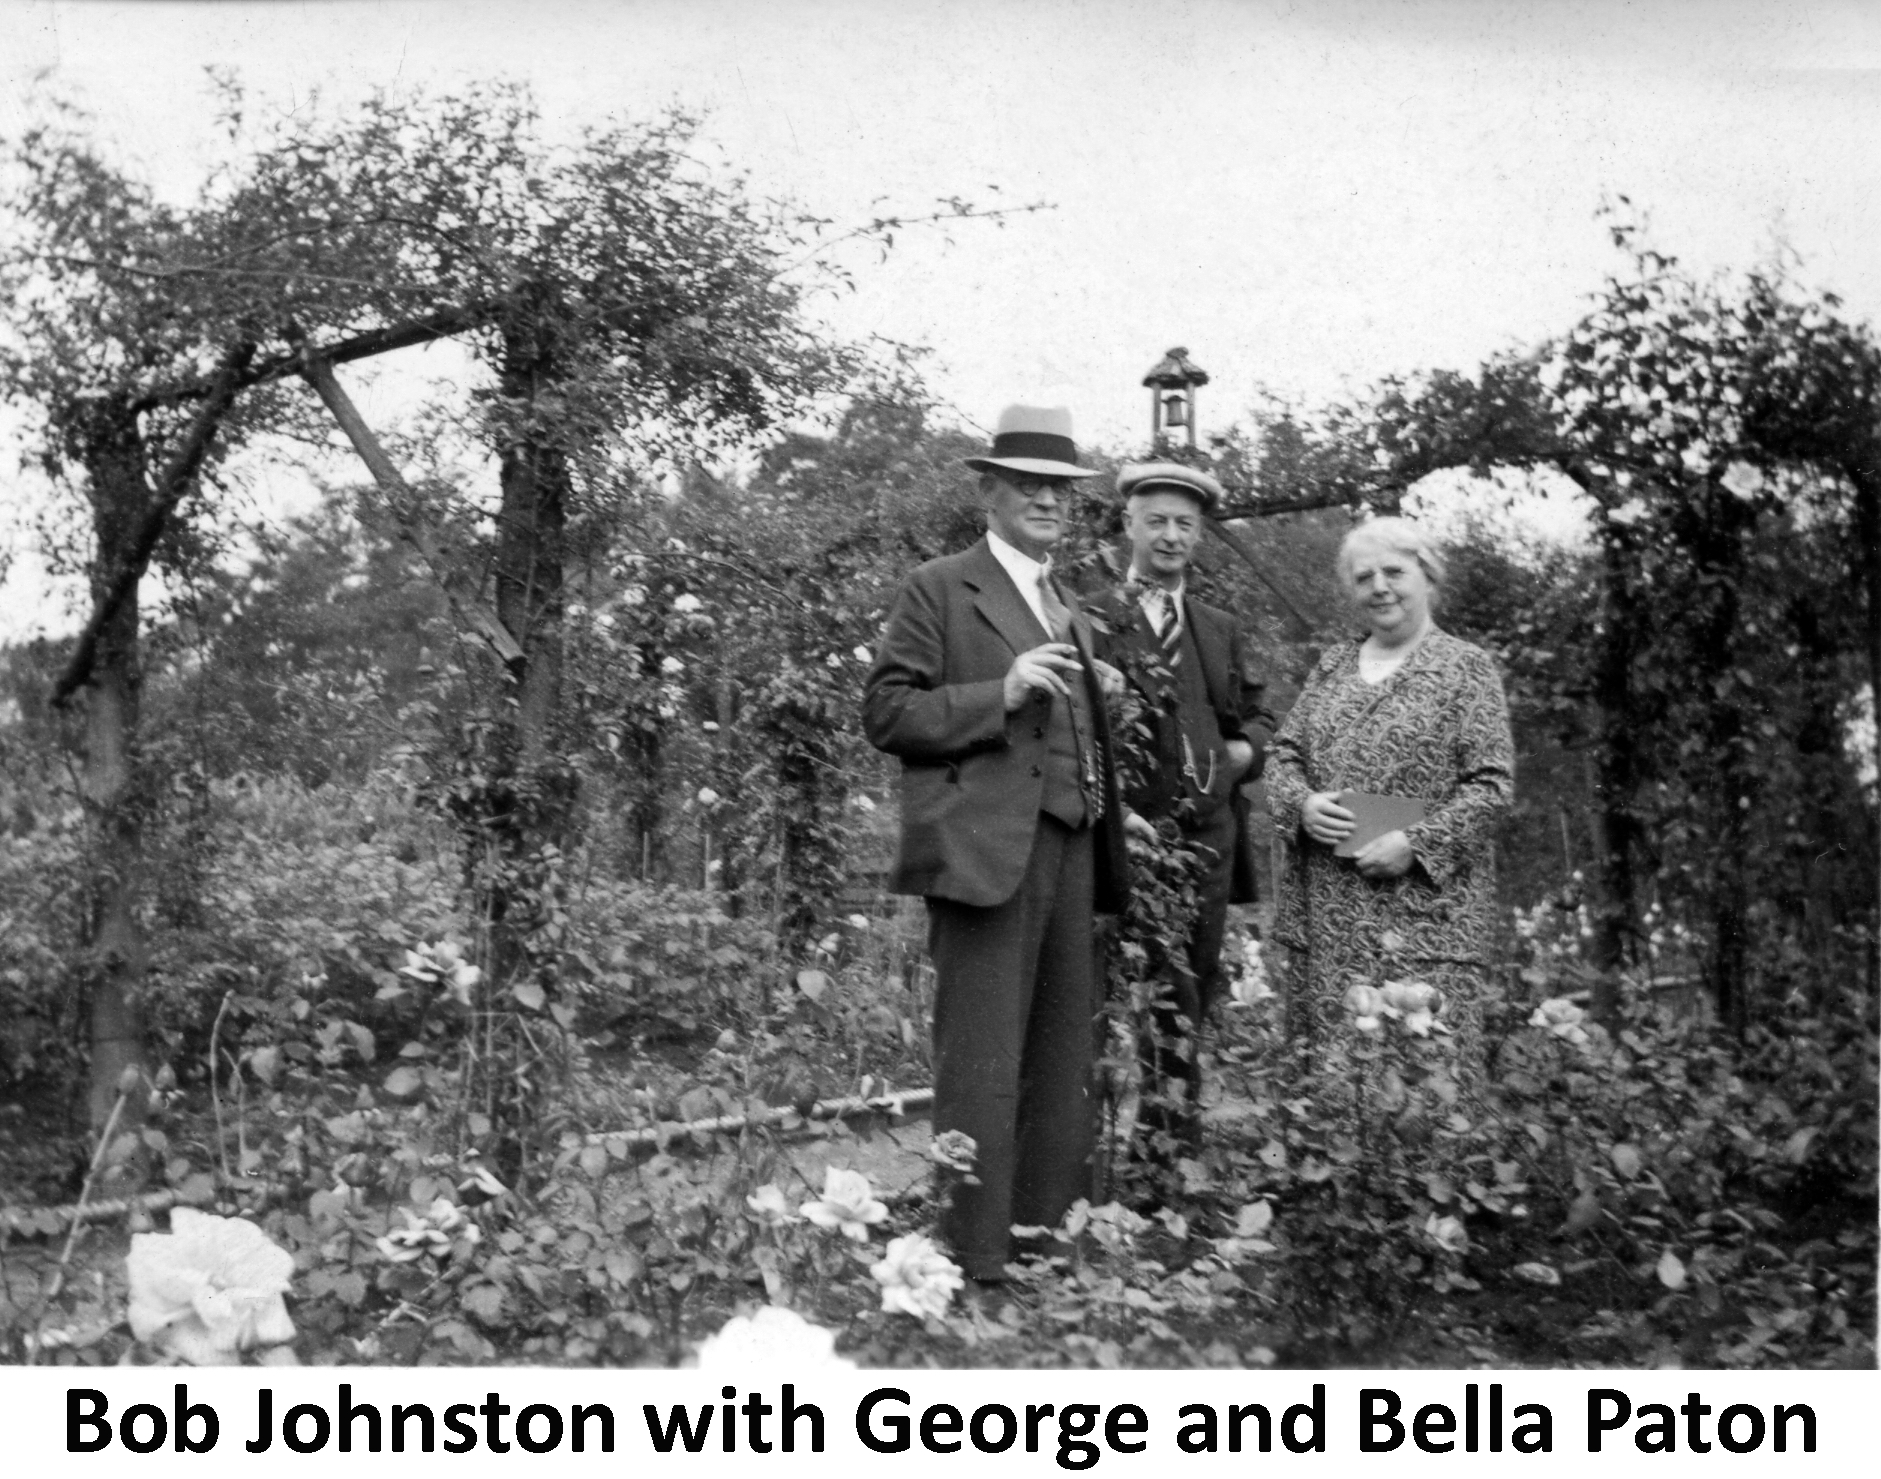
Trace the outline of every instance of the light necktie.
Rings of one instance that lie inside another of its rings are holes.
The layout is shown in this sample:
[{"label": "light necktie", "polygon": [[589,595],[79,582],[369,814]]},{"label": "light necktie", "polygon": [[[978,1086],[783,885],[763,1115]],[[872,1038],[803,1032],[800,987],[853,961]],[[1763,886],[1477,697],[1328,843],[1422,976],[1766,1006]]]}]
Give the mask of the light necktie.
[{"label": "light necktie", "polygon": [[[1098,775],[1095,749],[1078,718],[1078,703],[1074,699],[1070,706],[1074,735],[1078,750],[1079,787],[1085,803],[1089,820],[1094,822],[1104,813],[1106,801],[1104,791]],[[1069,609],[1057,592],[1051,577],[1050,560],[1046,559],[1040,566],[1039,589],[1051,636],[1057,642],[1071,642],[1072,633]]]},{"label": "light necktie", "polygon": [[1057,593],[1051,578],[1051,567],[1048,559],[1040,565],[1039,586],[1042,606],[1046,614],[1050,634],[1056,642],[1069,642],[1071,635],[1071,626],[1068,608]]}]

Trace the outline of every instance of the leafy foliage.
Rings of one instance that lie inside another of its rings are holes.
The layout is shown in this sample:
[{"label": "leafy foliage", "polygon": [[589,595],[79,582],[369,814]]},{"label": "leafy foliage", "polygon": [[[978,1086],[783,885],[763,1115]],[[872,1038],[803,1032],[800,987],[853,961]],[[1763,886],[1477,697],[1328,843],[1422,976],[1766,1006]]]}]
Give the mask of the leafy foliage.
[{"label": "leafy foliage", "polygon": [[[917,918],[874,892],[892,829],[888,772],[852,723],[871,642],[905,570],[979,532],[962,434],[939,426],[908,365],[888,365],[828,421],[781,430],[853,382],[864,358],[815,328],[823,223],[791,219],[700,164],[692,121],[676,115],[549,144],[525,95],[504,89],[259,120],[228,88],[229,158],[195,207],[169,209],[57,128],[30,136],[16,211],[37,226],[9,258],[8,392],[39,405],[42,457],[74,492],[114,443],[74,409],[105,399],[142,438],[119,472],[171,447],[231,341],[256,356],[228,433],[329,434],[285,385],[300,349],[462,336],[473,387],[396,446],[416,493],[344,498],[258,548],[239,575],[221,559],[215,455],[157,553],[186,583],[147,641],[120,807],[146,871],[126,906],[150,957],[136,996],[160,1063],[151,1121],[99,1140],[97,1186],[245,1216],[292,1253],[298,1353],[316,1361],[672,1362],[757,1299],[809,1313],[865,1362],[1202,1365],[1390,1359],[1872,1364],[1876,1059],[1872,833],[1846,724],[1872,671],[1880,359],[1869,331],[1774,273],[1701,284],[1618,229],[1628,265],[1559,342],[1473,370],[1400,376],[1351,406],[1265,406],[1209,455],[1267,522],[1270,583],[1207,551],[1195,589],[1250,614],[1281,703],[1344,614],[1300,572],[1325,566],[1350,508],[1389,507],[1434,471],[1551,466],[1578,482],[1597,510],[1591,550],[1540,555],[1479,527],[1456,536],[1444,621],[1495,650],[1507,671],[1532,802],[1503,838],[1514,920],[1488,1074],[1466,1073],[1421,982],[1359,983],[1348,1032],[1306,1060],[1252,963],[1207,1052],[1220,1097],[1201,1142],[1151,1141],[1158,1094],[1139,1057],[1194,905],[1194,861],[1168,835],[1135,841],[1136,901],[1110,941],[1105,1200],[1080,1204],[1003,1294],[964,1300],[921,1231],[972,1163],[961,1145],[908,1152],[888,1089],[924,1083],[931,988]],[[40,705],[57,651],[9,653],[0,836],[0,1066],[9,1095],[60,1089],[83,1059],[73,1002],[105,958],[89,926],[108,851],[63,766],[86,748]],[[58,1362],[160,1358],[126,1336],[109,1254],[81,1281],[32,1240],[64,1233],[46,1208],[5,1208],[6,1354]],[[391,534],[426,519],[513,629],[524,658],[503,669],[453,627],[431,578]],[[1115,510],[1083,489],[1062,566],[1101,583]],[[850,1124],[814,1118],[836,1097],[870,1101]],[[496,465],[493,485],[453,466],[466,447]],[[47,1200],[73,1191],[65,1166],[38,1181]],[[83,555],[71,504],[50,523]],[[736,477],[697,459],[749,452]]]}]

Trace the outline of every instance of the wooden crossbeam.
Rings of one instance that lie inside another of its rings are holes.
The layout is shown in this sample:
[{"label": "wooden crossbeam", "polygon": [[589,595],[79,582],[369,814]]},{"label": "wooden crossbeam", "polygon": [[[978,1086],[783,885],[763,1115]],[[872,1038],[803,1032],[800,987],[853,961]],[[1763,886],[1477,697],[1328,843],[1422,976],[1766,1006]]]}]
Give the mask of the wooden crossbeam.
[{"label": "wooden crossbeam", "polygon": [[310,352],[303,357],[300,372],[318,394],[364,462],[385,498],[398,534],[422,557],[464,627],[483,641],[510,668],[522,664],[524,650],[447,547],[441,535],[421,516],[418,498],[338,382],[328,360]]},{"label": "wooden crossbeam", "polygon": [[160,474],[148,505],[127,551],[109,577],[51,694],[51,704],[62,708],[90,678],[102,632],[140,583],[172,512],[192,484],[215,433],[234,398],[256,351],[253,343],[239,343],[225,353],[198,413]]}]

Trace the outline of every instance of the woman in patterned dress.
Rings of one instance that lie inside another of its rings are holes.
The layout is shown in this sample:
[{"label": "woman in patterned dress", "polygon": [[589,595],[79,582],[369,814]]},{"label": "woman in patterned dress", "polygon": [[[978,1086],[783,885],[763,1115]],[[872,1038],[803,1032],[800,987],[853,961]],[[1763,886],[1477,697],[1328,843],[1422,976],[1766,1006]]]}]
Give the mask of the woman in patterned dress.
[{"label": "woman in patterned dress", "polygon": [[[1267,801],[1284,854],[1277,872],[1275,939],[1285,948],[1287,1026],[1295,1040],[1320,1041],[1352,1017],[1344,999],[1353,984],[1379,984],[1383,976],[1429,982],[1444,995],[1441,1017],[1454,1035],[1461,1088],[1472,1097],[1480,1064],[1483,984],[1489,953],[1495,895],[1490,830],[1513,796],[1513,746],[1501,681],[1487,653],[1435,627],[1430,608],[1445,567],[1423,532],[1406,518],[1378,518],[1354,528],[1340,547],[1337,580],[1370,628],[1364,639],[1342,642],[1325,653],[1271,746],[1266,773]],[[1414,825],[1375,838],[1350,859],[1335,858],[1332,848],[1352,831],[1356,818],[1334,798],[1344,790],[1421,799],[1426,815]]]}]

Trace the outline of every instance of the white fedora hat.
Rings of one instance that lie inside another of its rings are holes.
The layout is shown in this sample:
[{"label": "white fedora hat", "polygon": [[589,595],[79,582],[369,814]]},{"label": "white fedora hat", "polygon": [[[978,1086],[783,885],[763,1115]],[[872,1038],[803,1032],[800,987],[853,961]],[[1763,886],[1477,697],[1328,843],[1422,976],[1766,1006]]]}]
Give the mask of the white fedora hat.
[{"label": "white fedora hat", "polygon": [[1002,410],[989,453],[964,459],[968,466],[981,470],[1000,468],[1050,477],[1079,478],[1095,476],[1096,472],[1077,466],[1070,412],[1064,407],[1043,408],[1014,404]]}]

